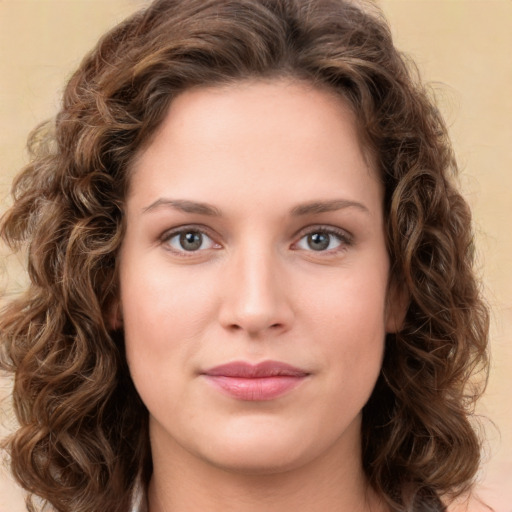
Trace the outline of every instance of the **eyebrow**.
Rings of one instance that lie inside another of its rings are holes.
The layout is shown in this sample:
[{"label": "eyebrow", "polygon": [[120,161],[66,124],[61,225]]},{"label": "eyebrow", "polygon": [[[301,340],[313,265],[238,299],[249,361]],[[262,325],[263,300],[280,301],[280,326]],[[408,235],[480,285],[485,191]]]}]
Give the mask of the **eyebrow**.
[{"label": "eyebrow", "polygon": [[215,207],[207,203],[176,199],[160,198],[143,209],[143,213],[146,213],[161,207],[170,207],[184,212],[210,216],[221,216],[221,212]]},{"label": "eyebrow", "polygon": [[[176,209],[186,213],[190,213],[218,217],[222,216],[221,211],[214,206],[207,203],[178,199],[160,198],[143,209],[143,213],[149,212],[161,207],[168,207]],[[341,199],[335,199],[327,201],[314,201],[296,206],[291,211],[291,216],[300,216],[314,214],[319,214],[353,207],[369,214],[368,208],[363,204],[356,201]]]},{"label": "eyebrow", "polygon": [[341,199],[333,199],[335,200],[323,201],[315,201],[294,207],[291,212],[292,216],[299,216],[311,214],[317,214],[340,210],[347,208],[354,207],[366,213],[370,213],[368,208],[363,204],[356,201]]}]

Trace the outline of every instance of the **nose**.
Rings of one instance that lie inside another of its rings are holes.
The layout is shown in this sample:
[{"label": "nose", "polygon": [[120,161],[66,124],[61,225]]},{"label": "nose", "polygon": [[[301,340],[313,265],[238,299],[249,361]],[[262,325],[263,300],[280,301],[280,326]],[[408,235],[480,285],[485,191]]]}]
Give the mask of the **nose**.
[{"label": "nose", "polygon": [[223,277],[222,292],[223,301],[220,308],[219,319],[222,326],[231,331],[242,331],[253,337],[265,334],[283,332],[291,327],[294,315],[290,299],[290,293],[285,274],[277,256],[269,250],[256,251],[253,247],[233,256]]}]

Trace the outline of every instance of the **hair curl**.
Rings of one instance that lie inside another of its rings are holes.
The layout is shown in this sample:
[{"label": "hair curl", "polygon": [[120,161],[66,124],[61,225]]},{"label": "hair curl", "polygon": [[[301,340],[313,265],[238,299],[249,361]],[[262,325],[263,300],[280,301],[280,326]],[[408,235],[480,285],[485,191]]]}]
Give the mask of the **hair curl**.
[{"label": "hair curl", "polygon": [[62,512],[127,511],[138,478],[147,484],[151,471],[147,412],[132,384],[125,361],[122,332],[112,332],[106,319],[118,292],[116,261],[124,231],[123,204],[129,184],[131,162],[160,124],[173,98],[185,89],[255,78],[291,77],[336,91],[347,99],[357,115],[361,133],[376,162],[385,186],[385,216],[393,279],[408,292],[410,303],[402,330],[386,339],[386,352],[380,379],[363,413],[363,464],[371,486],[397,511],[442,510],[438,496],[454,496],[469,489],[479,463],[480,443],[470,422],[472,406],[481,390],[467,383],[478,368],[486,375],[488,314],[481,299],[473,269],[474,258],[469,208],[453,184],[456,165],[443,121],[413,67],[394,47],[388,26],[378,11],[341,0],[157,0],[106,34],[69,80],[56,121],[31,134],[30,144],[32,159],[13,184],[14,204],[1,220],[1,235],[14,251],[27,247],[30,285],[24,294],[6,306],[0,318],[1,366],[14,373],[14,406],[20,426],[8,442],[13,473],[22,486]]}]

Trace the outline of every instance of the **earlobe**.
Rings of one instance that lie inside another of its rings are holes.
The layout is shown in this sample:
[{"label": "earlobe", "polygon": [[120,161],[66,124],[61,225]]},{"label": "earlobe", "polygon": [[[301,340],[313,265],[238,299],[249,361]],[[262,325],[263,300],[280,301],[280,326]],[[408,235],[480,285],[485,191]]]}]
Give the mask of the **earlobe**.
[{"label": "earlobe", "polygon": [[410,297],[407,289],[404,283],[398,283],[394,280],[392,280],[389,286],[387,297],[385,325],[387,334],[393,334],[398,332],[402,329],[409,306],[410,302]]}]

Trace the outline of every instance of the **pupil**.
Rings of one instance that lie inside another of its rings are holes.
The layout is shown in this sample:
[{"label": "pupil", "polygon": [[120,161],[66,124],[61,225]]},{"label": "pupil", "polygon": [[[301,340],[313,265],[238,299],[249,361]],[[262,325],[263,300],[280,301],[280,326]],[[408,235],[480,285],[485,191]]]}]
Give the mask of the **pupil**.
[{"label": "pupil", "polygon": [[180,244],[184,250],[188,251],[192,251],[196,250],[200,248],[202,244],[202,235],[197,232],[188,232],[180,235]]},{"label": "pupil", "polygon": [[329,235],[322,233],[313,233],[308,236],[308,244],[311,249],[317,251],[324,250],[328,248],[329,244]]}]

